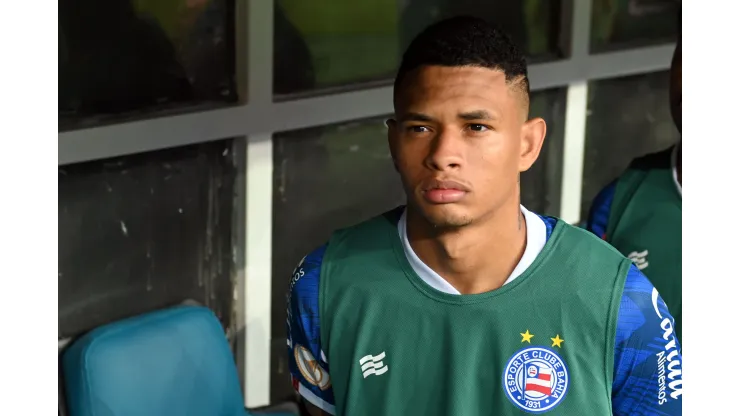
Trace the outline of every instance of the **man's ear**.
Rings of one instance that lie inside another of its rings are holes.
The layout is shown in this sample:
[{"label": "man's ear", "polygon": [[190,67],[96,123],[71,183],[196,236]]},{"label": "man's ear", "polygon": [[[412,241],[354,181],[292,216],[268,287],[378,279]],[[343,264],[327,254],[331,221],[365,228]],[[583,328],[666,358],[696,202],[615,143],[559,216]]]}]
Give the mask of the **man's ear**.
[{"label": "man's ear", "polygon": [[396,159],[397,152],[398,126],[396,120],[392,119],[386,120],[387,132],[387,136],[389,148],[392,158],[394,167],[398,172],[397,157]]},{"label": "man's ear", "polygon": [[522,172],[527,170],[532,166],[539,156],[546,134],[546,122],[540,117],[528,120],[522,125],[520,137],[520,148],[519,171]]}]

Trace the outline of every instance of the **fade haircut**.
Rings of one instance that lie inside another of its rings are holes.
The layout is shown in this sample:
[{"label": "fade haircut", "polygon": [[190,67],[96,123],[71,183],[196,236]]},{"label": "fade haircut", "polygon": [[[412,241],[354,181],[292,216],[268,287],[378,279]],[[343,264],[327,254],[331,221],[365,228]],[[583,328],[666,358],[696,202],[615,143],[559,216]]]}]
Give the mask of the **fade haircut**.
[{"label": "fade haircut", "polygon": [[394,84],[394,100],[403,87],[403,83],[408,73],[422,66],[436,66],[457,67],[474,66],[503,71],[507,84],[522,92],[525,108],[528,113],[530,88],[525,57],[523,53],[507,34],[498,27],[481,19],[468,16],[459,16],[440,21],[430,26],[415,37],[404,54]]}]

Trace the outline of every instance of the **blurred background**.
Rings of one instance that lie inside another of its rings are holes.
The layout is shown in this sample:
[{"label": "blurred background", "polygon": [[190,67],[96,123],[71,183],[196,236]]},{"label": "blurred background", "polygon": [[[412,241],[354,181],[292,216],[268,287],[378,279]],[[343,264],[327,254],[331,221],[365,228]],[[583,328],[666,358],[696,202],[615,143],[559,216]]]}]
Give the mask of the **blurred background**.
[{"label": "blurred background", "polygon": [[501,24],[528,53],[532,88],[531,115],[545,118],[549,132],[538,162],[522,176],[523,204],[536,212],[557,216],[577,225],[584,218],[594,195],[626,167],[631,158],[668,147],[679,139],[668,109],[668,69],[679,26],[677,0],[69,0],[59,0],[59,294],[58,346],[101,324],[192,299],[210,307],[217,314],[232,345],[249,407],[263,405],[292,396],[286,360],[285,294],[292,270],[305,254],[326,240],[333,229],[351,224],[405,202],[389,157],[383,121],[392,111],[391,84],[404,47],[426,25],[451,15],[472,14]]}]

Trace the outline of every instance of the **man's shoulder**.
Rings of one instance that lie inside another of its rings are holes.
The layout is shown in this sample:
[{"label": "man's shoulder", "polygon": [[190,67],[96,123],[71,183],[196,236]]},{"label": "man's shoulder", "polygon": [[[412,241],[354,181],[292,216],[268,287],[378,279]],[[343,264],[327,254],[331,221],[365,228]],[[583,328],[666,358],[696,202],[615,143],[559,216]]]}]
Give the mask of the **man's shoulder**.
[{"label": "man's shoulder", "polygon": [[399,221],[406,207],[401,206],[351,226],[335,230],[329,239],[325,255],[325,263],[332,266],[336,266],[351,258],[356,259],[356,254],[361,253],[369,254],[377,252],[379,248],[389,249],[389,236],[396,233]]},{"label": "man's shoulder", "polygon": [[630,261],[612,246],[591,232],[582,228],[571,225],[561,220],[557,225],[553,233],[553,242],[545,258],[547,270],[559,270],[567,276],[571,284],[575,284],[590,288],[589,290],[613,290],[617,288],[621,289],[629,269]]},{"label": "man's shoulder", "polygon": [[329,365],[321,344],[321,326],[319,302],[319,282],[326,248],[326,244],[312,251],[301,260],[293,273],[288,294],[288,308],[287,331],[288,337],[287,348],[288,367],[292,380],[292,384],[297,393],[307,402],[329,414],[335,414],[333,392],[329,375]]},{"label": "man's shoulder", "polygon": [[346,227],[335,230],[332,236],[332,240],[340,239],[348,235],[365,232],[389,225],[395,227],[397,226],[399,220],[405,209],[405,206],[399,206],[380,214]]},{"label": "man's shoulder", "polygon": [[337,248],[343,246],[349,240],[355,240],[362,241],[369,231],[389,225],[396,227],[405,207],[400,206],[393,209],[350,226],[335,230],[327,242],[312,251],[302,258],[294,270],[289,288],[289,292],[311,290],[314,286],[318,287],[324,263],[335,263],[341,260],[337,258]]},{"label": "man's shoulder", "polygon": [[580,250],[587,249],[581,254],[584,256],[596,256],[620,262],[626,259],[619,251],[592,232],[583,228],[572,225],[560,220],[557,225],[564,229],[560,232],[567,235],[567,239],[562,243],[567,246],[577,246]]},{"label": "man's shoulder", "polygon": [[294,274],[302,268],[307,269],[315,269],[320,267],[327,252],[330,246],[334,245],[337,237],[354,231],[377,227],[382,224],[387,223],[392,223],[395,227],[406,206],[400,206],[383,213],[360,221],[348,226],[335,229],[331,234],[331,238],[322,245],[314,249],[301,259],[295,269]]},{"label": "man's shoulder", "polygon": [[673,166],[673,154],[677,145],[674,145],[663,150],[647,154],[634,158],[623,172],[613,181],[606,186],[600,193],[595,202],[611,204],[618,190],[623,188],[625,184],[629,184],[635,180],[639,181],[644,177],[647,172],[658,170],[671,170]]},{"label": "man's shoulder", "polygon": [[607,230],[609,223],[612,209],[612,205],[615,193],[617,180],[614,180],[602,189],[593,200],[585,226],[591,232],[600,238],[606,240],[607,238]]},{"label": "man's shoulder", "polygon": [[[289,285],[288,292],[288,303],[295,302],[301,304],[313,304],[318,302],[320,275],[325,254],[328,244],[324,244],[310,252],[310,253],[303,257],[293,271]],[[316,309],[317,314],[317,308],[311,308],[310,305],[308,309]]]}]

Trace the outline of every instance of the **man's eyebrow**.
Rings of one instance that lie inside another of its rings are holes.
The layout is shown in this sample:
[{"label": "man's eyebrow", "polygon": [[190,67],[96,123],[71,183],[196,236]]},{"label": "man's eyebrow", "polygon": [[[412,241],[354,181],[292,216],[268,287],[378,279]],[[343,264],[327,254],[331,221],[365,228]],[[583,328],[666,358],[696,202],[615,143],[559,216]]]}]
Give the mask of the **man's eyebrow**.
[{"label": "man's eyebrow", "polygon": [[410,112],[402,115],[399,120],[401,122],[413,121],[424,122],[430,122],[434,120],[431,116],[421,113]]},{"label": "man's eyebrow", "polygon": [[495,120],[496,118],[485,110],[477,110],[458,114],[458,118],[468,121],[483,120]]}]

